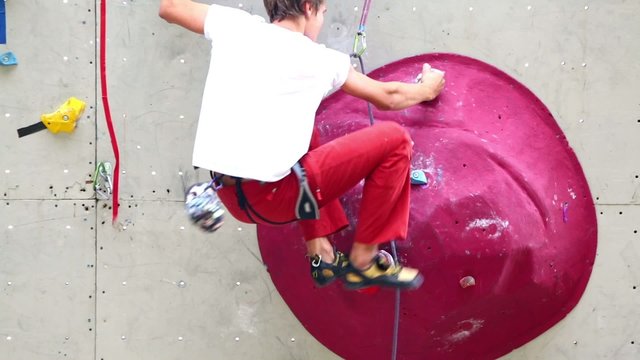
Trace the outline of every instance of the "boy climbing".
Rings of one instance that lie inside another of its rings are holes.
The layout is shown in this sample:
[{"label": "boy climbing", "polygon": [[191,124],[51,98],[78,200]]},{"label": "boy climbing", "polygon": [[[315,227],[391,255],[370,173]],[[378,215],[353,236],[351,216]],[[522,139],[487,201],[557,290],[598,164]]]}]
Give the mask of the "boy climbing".
[{"label": "boy climbing", "polygon": [[[213,171],[220,198],[230,213],[239,221],[262,224],[278,224],[299,220],[311,261],[311,274],[317,285],[324,286],[341,277],[347,288],[358,289],[374,285],[401,288],[417,288],[424,280],[417,270],[395,264],[378,246],[394,239],[406,239],[408,227],[410,192],[410,164],[412,142],[407,132],[395,122],[385,122],[351,133],[325,144],[320,144],[314,126],[315,113],[322,99],[334,90],[341,89],[347,93],[370,102],[380,110],[399,110],[436,98],[444,87],[444,73],[424,64],[421,83],[379,82],[353,70],[349,56],[316,43],[327,9],[326,0],[263,0],[270,22],[239,9],[197,3],[190,0],[161,0],[160,15],[163,19],[205,36],[211,43],[211,56],[193,153],[193,165]],[[348,222],[338,198],[364,179],[364,185],[354,242],[348,257],[334,248],[327,237],[347,227]]]}]

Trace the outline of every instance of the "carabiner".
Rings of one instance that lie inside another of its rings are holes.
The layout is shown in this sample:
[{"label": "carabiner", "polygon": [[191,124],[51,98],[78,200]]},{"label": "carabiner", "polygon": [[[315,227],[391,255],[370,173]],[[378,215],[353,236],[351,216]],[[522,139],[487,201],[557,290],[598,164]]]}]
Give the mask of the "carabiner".
[{"label": "carabiner", "polygon": [[366,33],[363,28],[359,31],[355,37],[352,57],[362,57],[362,56],[365,52],[367,48],[366,37]]},{"label": "carabiner", "polygon": [[94,190],[100,199],[106,200],[109,199],[112,193],[113,186],[112,185],[112,168],[111,163],[107,162],[100,162],[97,167],[94,177]]}]

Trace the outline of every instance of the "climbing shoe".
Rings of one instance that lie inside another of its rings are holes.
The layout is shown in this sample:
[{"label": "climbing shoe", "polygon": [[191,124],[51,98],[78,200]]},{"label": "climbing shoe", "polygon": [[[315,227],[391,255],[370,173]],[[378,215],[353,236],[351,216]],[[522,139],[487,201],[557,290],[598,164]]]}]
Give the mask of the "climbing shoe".
[{"label": "climbing shoe", "polygon": [[328,285],[338,278],[345,274],[349,265],[348,257],[339,251],[334,251],[334,261],[330,263],[323,261],[321,255],[316,255],[311,258],[311,274],[314,281],[318,287],[323,287]]},{"label": "climbing shoe", "polygon": [[380,251],[373,260],[370,266],[362,271],[350,264],[344,277],[345,287],[350,290],[357,290],[373,286],[388,287],[404,289],[414,289],[421,286],[424,279],[417,269],[403,267],[395,262],[392,256],[387,251]]}]

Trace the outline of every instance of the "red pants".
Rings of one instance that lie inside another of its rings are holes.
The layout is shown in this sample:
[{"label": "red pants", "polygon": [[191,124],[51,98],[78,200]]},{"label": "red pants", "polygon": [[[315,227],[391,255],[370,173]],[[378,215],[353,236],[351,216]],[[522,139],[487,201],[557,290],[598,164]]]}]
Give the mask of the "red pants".
[{"label": "red pants", "polygon": [[[373,126],[352,133],[320,146],[317,131],[313,134],[310,150],[300,161],[306,171],[310,187],[320,207],[320,218],[316,220],[299,220],[306,241],[332,234],[341,230],[349,224],[338,198],[365,179],[354,242],[376,244],[406,238],[408,226],[410,193],[410,160],[412,149],[412,141],[405,129],[393,122],[379,122]],[[295,219],[295,206],[299,190],[299,183],[296,174],[292,173],[277,182],[267,183],[256,181],[246,181],[241,184],[247,199],[255,211],[270,221],[281,222]],[[239,221],[253,223],[239,206],[235,187],[226,186],[218,191],[218,195],[230,213]],[[256,216],[252,214],[253,218],[260,223]]]}]

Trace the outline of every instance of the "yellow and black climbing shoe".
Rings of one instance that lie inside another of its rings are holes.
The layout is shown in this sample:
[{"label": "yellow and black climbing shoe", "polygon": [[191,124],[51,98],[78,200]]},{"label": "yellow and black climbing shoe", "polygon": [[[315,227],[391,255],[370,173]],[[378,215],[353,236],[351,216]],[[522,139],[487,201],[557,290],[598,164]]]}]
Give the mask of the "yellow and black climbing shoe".
[{"label": "yellow and black climbing shoe", "polygon": [[339,251],[334,251],[334,261],[330,263],[323,261],[321,255],[316,255],[311,258],[311,274],[314,281],[318,287],[323,287],[328,285],[338,278],[345,274],[349,265],[348,257]]},{"label": "yellow and black climbing shoe", "polygon": [[415,289],[421,286],[424,279],[417,269],[403,267],[395,262],[392,256],[385,251],[380,251],[376,256],[368,268],[360,270],[350,265],[344,277],[345,287],[350,290],[357,290],[373,286],[388,287],[404,289]]}]

